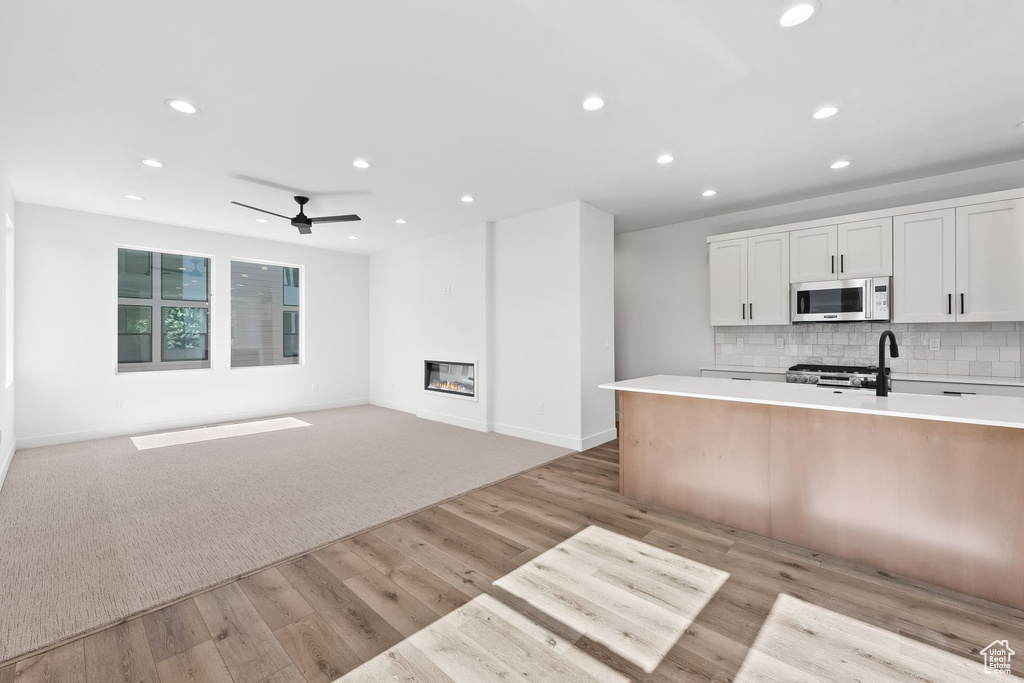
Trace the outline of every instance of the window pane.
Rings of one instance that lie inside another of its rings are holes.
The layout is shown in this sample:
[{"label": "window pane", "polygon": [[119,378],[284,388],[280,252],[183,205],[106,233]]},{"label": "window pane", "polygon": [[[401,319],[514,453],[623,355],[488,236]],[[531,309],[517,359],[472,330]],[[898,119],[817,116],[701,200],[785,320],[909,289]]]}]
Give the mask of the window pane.
[{"label": "window pane", "polygon": [[161,297],[167,300],[208,301],[208,259],[200,257],[172,254],[161,254]]},{"label": "window pane", "polygon": [[118,248],[118,298],[152,298],[152,252],[144,251]]},{"label": "window pane", "polygon": [[282,268],[283,274],[283,304],[286,306],[299,306],[299,268]]},{"label": "window pane", "polygon": [[208,359],[208,327],[207,322],[208,312],[206,308],[184,307],[162,307],[163,324],[162,331],[162,361],[181,361],[185,360],[204,361]]},{"label": "window pane", "polygon": [[299,355],[299,315],[297,311],[283,311],[283,353],[284,357],[292,357],[297,358]]},{"label": "window pane", "polygon": [[148,306],[136,306],[118,305],[118,363],[143,363],[152,361],[152,341],[151,330],[152,308]]},{"label": "window pane", "polygon": [[[231,263],[231,351],[231,367],[242,367],[299,364],[298,327],[298,297],[299,269],[264,264],[235,261]],[[294,294],[295,305],[285,306],[285,299],[290,289]],[[286,316],[286,311],[294,314],[294,320]]]}]

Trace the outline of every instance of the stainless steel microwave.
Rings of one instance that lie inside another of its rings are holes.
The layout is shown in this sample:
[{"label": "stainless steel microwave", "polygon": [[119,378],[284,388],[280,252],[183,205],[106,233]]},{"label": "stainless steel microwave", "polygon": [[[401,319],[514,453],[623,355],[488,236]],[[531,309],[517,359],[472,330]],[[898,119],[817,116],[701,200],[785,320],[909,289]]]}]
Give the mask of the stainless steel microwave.
[{"label": "stainless steel microwave", "polygon": [[826,322],[871,321],[888,322],[890,317],[891,278],[887,277],[799,283],[791,284],[791,309],[793,322]]}]

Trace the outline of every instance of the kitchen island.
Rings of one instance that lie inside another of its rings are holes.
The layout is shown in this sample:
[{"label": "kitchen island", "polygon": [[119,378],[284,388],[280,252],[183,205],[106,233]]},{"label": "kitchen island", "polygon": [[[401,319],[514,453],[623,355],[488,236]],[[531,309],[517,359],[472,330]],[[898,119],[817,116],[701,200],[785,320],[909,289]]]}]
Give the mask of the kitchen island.
[{"label": "kitchen island", "polygon": [[884,571],[926,581],[1024,610],[1024,399],[993,396],[933,396],[899,393],[880,398],[868,391],[766,382],[661,375],[600,385],[619,392],[620,492],[629,498],[674,509],[762,535],[870,565]]}]

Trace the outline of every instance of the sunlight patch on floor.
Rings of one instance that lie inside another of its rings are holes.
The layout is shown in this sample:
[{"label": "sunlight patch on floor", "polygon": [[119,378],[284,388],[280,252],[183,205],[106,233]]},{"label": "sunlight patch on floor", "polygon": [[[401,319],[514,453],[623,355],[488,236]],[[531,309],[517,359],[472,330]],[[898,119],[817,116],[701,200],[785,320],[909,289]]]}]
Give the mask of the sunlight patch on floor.
[{"label": "sunlight patch on floor", "polygon": [[499,580],[496,584],[575,630],[588,636],[649,673],[653,671],[728,577],[727,573],[602,528],[590,526]]},{"label": "sunlight patch on floor", "polygon": [[826,681],[991,681],[992,677],[985,674],[980,660],[973,661],[781,593],[757,636],[735,679],[735,683],[773,682],[782,680],[815,682]]},{"label": "sunlight patch on floor", "polygon": [[451,680],[473,682],[527,678],[542,681],[597,681],[621,683],[631,680],[571,645],[580,635],[586,635],[647,672],[651,673],[729,576],[721,571],[605,529],[588,527],[493,583],[543,613],[537,620],[484,593],[339,679],[343,683],[395,680]]},{"label": "sunlight patch on floor", "polygon": [[143,450],[220,439],[257,434],[295,428],[312,426],[311,424],[293,417],[286,417],[194,429],[131,437],[131,439],[137,450]]}]

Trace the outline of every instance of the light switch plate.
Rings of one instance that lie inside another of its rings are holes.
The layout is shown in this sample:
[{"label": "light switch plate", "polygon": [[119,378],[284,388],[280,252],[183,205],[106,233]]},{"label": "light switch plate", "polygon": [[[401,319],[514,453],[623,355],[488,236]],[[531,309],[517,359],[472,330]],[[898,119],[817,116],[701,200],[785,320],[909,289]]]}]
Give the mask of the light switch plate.
[{"label": "light switch plate", "polygon": [[735,344],[736,348],[743,348],[743,340],[741,337],[737,337],[736,342]]},{"label": "light switch plate", "polygon": [[781,338],[780,338],[776,340],[776,347],[779,349],[784,349],[785,347],[785,340]]},{"label": "light switch plate", "polygon": [[930,339],[929,342],[929,351],[940,351],[940,339]]}]

